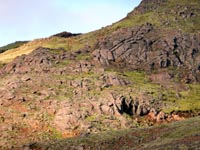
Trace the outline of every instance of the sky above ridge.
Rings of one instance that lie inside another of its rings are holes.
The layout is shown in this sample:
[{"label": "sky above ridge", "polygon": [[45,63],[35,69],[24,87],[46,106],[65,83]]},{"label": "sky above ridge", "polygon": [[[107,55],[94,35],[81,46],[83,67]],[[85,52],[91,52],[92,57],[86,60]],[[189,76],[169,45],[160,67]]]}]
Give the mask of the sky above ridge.
[{"label": "sky above ridge", "polygon": [[98,29],[104,27],[113,23],[121,19],[126,16],[128,12],[132,11],[134,7],[135,7],[139,4],[141,0],[0,0],[0,46],[6,45],[15,41],[26,40],[32,40],[38,38],[47,37],[54,34],[64,31],[75,33],[84,33]]}]

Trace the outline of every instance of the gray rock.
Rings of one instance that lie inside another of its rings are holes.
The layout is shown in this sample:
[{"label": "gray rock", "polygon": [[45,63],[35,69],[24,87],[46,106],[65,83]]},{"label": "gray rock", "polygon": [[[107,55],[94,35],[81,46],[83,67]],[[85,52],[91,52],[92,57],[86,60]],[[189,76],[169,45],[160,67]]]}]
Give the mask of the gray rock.
[{"label": "gray rock", "polygon": [[[186,34],[179,31],[172,33],[165,33],[161,36],[157,38],[158,33],[153,25],[147,23],[147,24],[138,27],[123,29],[118,30],[111,35],[98,42],[98,48],[93,53],[95,60],[102,64],[106,66],[113,65],[128,68],[132,70],[143,70],[147,71],[158,70],[165,68],[173,67],[175,68],[182,68],[182,70],[187,70],[186,76],[189,76],[190,82],[200,82],[200,74],[197,66],[199,65],[200,57],[200,48],[199,44],[200,38],[199,34]],[[184,79],[183,72],[179,69],[179,73],[175,72],[176,74],[180,74],[180,78]],[[182,11],[178,13],[180,14],[189,12]],[[134,34],[128,34],[132,32]],[[113,44],[107,44],[111,42]]]}]

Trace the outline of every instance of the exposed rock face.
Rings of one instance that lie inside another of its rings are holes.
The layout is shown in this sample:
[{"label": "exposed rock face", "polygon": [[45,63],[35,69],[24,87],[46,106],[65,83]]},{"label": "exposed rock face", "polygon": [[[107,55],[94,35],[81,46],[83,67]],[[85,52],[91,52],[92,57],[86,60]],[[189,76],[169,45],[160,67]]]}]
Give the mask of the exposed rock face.
[{"label": "exposed rock face", "polygon": [[147,23],[148,24],[135,28],[128,28],[119,30],[115,32],[111,35],[99,42],[98,47],[93,53],[95,60],[99,61],[103,66],[115,65],[123,67],[127,67],[131,69],[138,70],[143,70],[150,71],[155,70],[172,67],[177,68],[184,70],[184,75],[181,76],[190,82],[200,81],[200,34],[187,34],[177,31],[167,33],[168,31],[157,29],[152,25]]},{"label": "exposed rock face", "polygon": [[51,54],[49,53],[50,49],[44,48],[39,48],[37,49],[29,55],[25,55],[18,57],[13,61],[6,65],[0,70],[0,74],[4,74],[8,73],[12,74],[13,73],[22,74],[30,72],[33,70],[37,71],[38,69],[39,73],[41,70],[45,70],[49,68],[52,64],[52,61],[57,59],[56,58],[53,54]]},{"label": "exposed rock face", "polygon": [[[69,130],[73,130],[74,128],[75,127],[79,129],[90,130],[95,130],[95,128],[89,120],[92,119],[97,122],[97,119],[99,123],[104,123],[106,127],[111,127],[113,124],[113,128],[118,128],[118,126],[122,126],[126,127],[130,126],[127,124],[128,120],[124,119],[123,114],[129,115],[132,117],[142,116],[147,115],[152,109],[156,110],[153,108],[148,103],[148,101],[142,102],[141,100],[135,99],[131,97],[128,98],[124,96],[120,96],[114,97],[110,93],[111,97],[108,96],[108,97],[101,101],[96,101],[86,100],[82,102],[70,103],[69,102],[62,104],[62,108],[55,114],[54,125],[57,128],[63,131]],[[111,118],[112,118],[112,124],[101,119],[102,116],[107,116]],[[120,119],[121,122],[118,122],[117,119]]]}]

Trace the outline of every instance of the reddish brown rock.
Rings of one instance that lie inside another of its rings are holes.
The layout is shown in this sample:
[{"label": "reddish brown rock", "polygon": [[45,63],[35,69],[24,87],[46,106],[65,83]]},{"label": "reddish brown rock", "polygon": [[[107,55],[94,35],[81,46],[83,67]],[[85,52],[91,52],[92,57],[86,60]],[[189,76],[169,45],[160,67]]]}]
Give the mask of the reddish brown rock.
[{"label": "reddish brown rock", "polygon": [[160,111],[156,117],[156,121],[158,122],[162,122],[165,121],[166,117],[165,113],[161,111]]}]

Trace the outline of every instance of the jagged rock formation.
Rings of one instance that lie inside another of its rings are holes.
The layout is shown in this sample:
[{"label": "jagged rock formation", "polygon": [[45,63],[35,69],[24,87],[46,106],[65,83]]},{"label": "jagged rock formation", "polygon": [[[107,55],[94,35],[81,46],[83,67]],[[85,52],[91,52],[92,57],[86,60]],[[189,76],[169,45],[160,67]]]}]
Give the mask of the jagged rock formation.
[{"label": "jagged rock formation", "polygon": [[39,48],[37,49],[29,55],[24,55],[17,58],[13,61],[2,68],[0,74],[8,74],[6,73],[13,74],[13,73],[20,74],[25,74],[30,72],[34,70],[34,71],[38,71],[40,72],[46,70],[52,65],[52,61],[59,60],[59,58],[56,58],[55,55],[49,53],[49,50],[51,49],[43,48]]},{"label": "jagged rock formation", "polygon": [[99,61],[104,66],[114,65],[118,66],[125,67],[135,70],[144,70],[149,71],[158,70],[163,68],[167,68],[171,67],[185,70],[183,78],[188,82],[199,82],[200,80],[200,34],[190,34],[184,33],[177,31],[169,31],[160,29],[155,27],[151,24],[147,23],[147,24],[135,28],[122,29],[115,32],[98,43],[97,49],[93,53],[95,60]]}]

